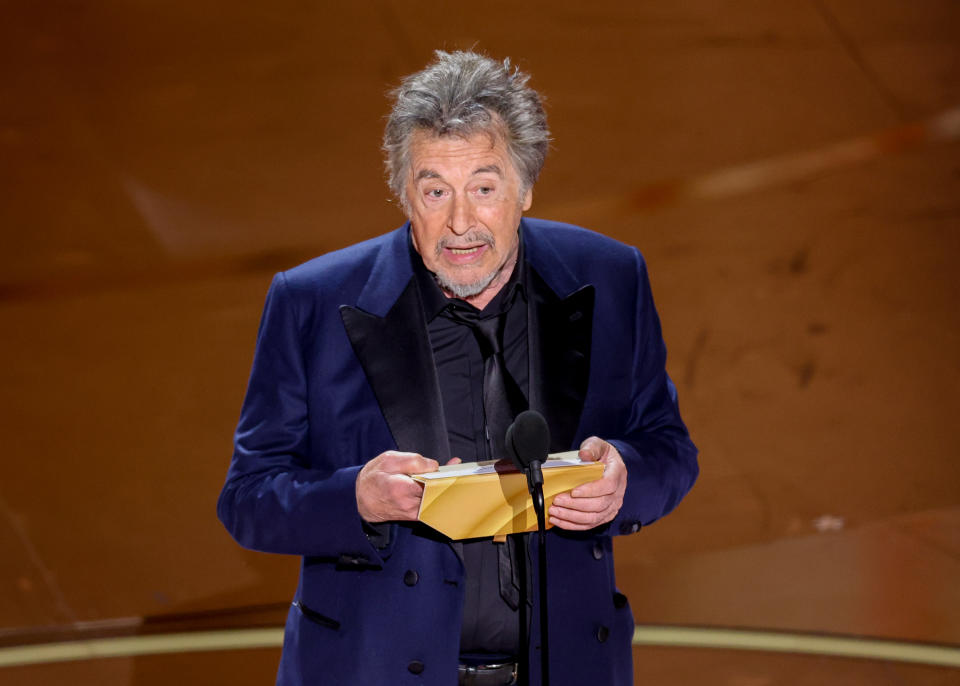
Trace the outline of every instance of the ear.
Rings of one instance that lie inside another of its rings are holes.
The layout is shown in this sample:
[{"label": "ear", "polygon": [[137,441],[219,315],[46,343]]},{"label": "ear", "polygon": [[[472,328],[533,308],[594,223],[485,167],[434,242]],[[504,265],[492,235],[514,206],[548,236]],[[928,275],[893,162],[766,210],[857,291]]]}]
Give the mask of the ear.
[{"label": "ear", "polygon": [[524,212],[528,211],[532,205],[532,201],[533,193],[532,188],[526,191],[523,201],[522,208]]}]

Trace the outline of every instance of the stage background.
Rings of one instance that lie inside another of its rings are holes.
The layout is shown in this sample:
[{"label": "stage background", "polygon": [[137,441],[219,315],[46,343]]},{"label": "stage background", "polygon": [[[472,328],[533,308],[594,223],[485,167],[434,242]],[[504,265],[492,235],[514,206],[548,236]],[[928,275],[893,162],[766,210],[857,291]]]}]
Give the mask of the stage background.
[{"label": "stage background", "polygon": [[[0,436],[0,639],[5,645],[180,628],[279,625],[294,589],[297,560],[240,550],[215,519],[215,501],[226,471],[265,291],[274,271],[396,227],[404,220],[384,185],[379,142],[390,86],[428,61],[434,48],[471,48],[515,60],[545,97],[554,141],[530,214],[584,225],[640,247],[648,261],[684,415],[702,452],[700,481],[675,514],[635,536],[617,540],[618,576],[640,623],[833,633],[960,644],[960,439],[956,430],[960,399],[960,199],[960,5],[950,0],[839,0],[509,3],[416,6],[389,0],[354,3],[50,1],[0,4],[0,322]],[[636,648],[638,682],[677,684],[957,684],[957,670],[877,662],[672,648]],[[0,668],[5,684],[269,684],[279,651],[263,649]]]}]

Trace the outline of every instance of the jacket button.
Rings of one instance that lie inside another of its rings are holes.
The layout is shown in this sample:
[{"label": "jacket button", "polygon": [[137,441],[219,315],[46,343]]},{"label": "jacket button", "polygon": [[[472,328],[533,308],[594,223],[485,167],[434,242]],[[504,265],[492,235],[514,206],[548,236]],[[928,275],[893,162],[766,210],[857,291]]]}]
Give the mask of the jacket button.
[{"label": "jacket button", "polygon": [[413,586],[417,584],[419,580],[419,574],[414,570],[407,570],[404,575],[403,582],[408,586]]},{"label": "jacket button", "polygon": [[640,530],[641,526],[638,522],[629,522],[621,524],[620,529],[620,533],[625,535],[635,533]]},{"label": "jacket button", "polygon": [[593,546],[592,552],[594,559],[598,560],[602,559],[603,555],[603,549],[600,543],[596,542]]},{"label": "jacket button", "polygon": [[613,604],[616,609],[622,609],[626,606],[628,602],[628,598],[623,594],[619,592],[615,592],[613,595]]},{"label": "jacket button", "polygon": [[601,643],[605,642],[609,637],[610,631],[608,627],[604,626],[600,626],[598,629],[596,634],[597,640]]},{"label": "jacket button", "polygon": [[421,661],[415,660],[408,664],[408,670],[413,674],[417,675],[421,674],[424,670],[425,666]]}]

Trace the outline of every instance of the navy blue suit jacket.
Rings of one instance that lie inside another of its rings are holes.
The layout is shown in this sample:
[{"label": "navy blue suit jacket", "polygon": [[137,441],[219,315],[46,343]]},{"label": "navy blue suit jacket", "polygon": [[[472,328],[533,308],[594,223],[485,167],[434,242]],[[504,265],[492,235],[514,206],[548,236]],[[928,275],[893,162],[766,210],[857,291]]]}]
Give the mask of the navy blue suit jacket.
[{"label": "navy blue suit jacket", "polygon": [[[251,376],[236,435],[234,455],[218,505],[220,519],[240,544],[260,551],[302,555],[300,582],[288,618],[278,684],[455,685],[465,574],[456,545],[419,523],[393,523],[388,547],[376,549],[364,531],[355,499],[355,477],[364,463],[385,450],[401,449],[445,461],[449,456],[438,382],[408,250],[408,224],[391,233],[323,256],[276,276],[267,295]],[[591,434],[610,440],[620,451],[629,472],[623,507],[613,522],[586,533],[548,531],[551,681],[554,686],[632,684],[631,642],[634,625],[628,601],[615,587],[611,535],[633,533],[672,510],[691,487],[697,475],[696,451],[680,418],[674,388],[664,369],[666,353],[643,259],[636,249],[580,227],[526,218],[521,223],[529,279],[530,407],[544,413],[552,430],[552,450],[569,450]],[[538,683],[538,622],[531,625],[531,684]]]}]

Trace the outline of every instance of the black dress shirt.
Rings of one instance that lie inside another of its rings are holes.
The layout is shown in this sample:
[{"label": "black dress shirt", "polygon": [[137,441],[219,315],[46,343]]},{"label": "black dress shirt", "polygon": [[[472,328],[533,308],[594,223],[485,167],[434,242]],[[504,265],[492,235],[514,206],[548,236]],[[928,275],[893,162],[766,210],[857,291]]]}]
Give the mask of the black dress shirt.
[{"label": "black dress shirt", "polygon": [[[528,397],[528,356],[526,295],[523,290],[523,257],[521,244],[516,265],[509,280],[482,312],[462,300],[445,296],[411,244],[411,257],[421,293],[430,341],[438,375],[451,454],[465,462],[507,457],[502,455],[490,455],[484,424],[483,395],[484,362],[480,347],[470,326],[450,314],[451,308],[476,313],[483,317],[503,313],[506,318],[503,345],[503,355],[507,370],[524,395]],[[498,546],[512,543],[494,543],[489,538],[463,542],[462,549],[465,568],[465,599],[461,638],[461,655],[485,654],[514,657],[520,654],[519,614],[501,597]]]}]

